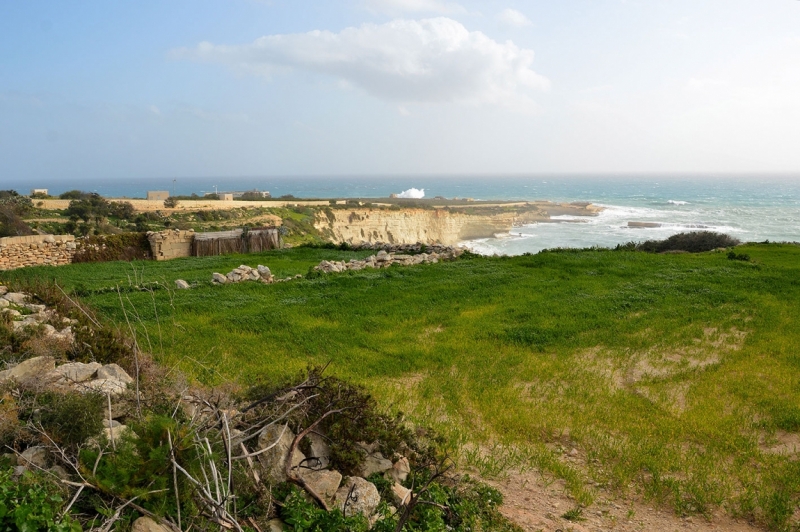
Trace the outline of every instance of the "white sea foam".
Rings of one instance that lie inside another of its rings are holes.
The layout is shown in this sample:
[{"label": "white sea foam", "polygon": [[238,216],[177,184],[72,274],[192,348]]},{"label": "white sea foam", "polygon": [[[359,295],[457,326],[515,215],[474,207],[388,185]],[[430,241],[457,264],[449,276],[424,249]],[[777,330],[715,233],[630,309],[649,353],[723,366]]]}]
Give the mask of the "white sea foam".
[{"label": "white sea foam", "polygon": [[425,194],[424,189],[409,188],[411,189],[406,190],[402,192],[397,195],[398,198],[411,199],[420,199],[424,198]]},{"label": "white sea foam", "polygon": [[668,200],[668,202],[666,203],[678,206],[686,205],[690,202],[678,200]]}]

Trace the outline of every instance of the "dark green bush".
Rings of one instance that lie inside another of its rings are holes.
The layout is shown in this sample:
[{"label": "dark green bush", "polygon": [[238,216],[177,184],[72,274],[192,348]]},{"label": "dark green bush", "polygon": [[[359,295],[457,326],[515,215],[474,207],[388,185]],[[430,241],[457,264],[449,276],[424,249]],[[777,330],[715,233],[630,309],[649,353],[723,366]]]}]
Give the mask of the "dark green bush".
[{"label": "dark green bush", "polygon": [[36,411],[32,416],[56,443],[70,447],[78,446],[90,438],[98,435],[103,427],[103,421],[106,404],[105,396],[100,394],[90,394],[46,392],[37,396],[35,400]]},{"label": "dark green bush", "polygon": [[707,231],[699,231],[695,232],[681,233],[672,236],[664,240],[651,240],[638,244],[636,250],[660,253],[670,251],[682,251],[694,253],[711,251],[720,248],[726,248],[735,246],[740,244],[740,241],[725,234]]},{"label": "dark green bush", "polygon": [[66,216],[81,218],[86,222],[95,219],[100,219],[106,217],[110,214],[110,203],[104,198],[96,193],[81,193],[81,198],[73,199],[65,211]]},{"label": "dark green bush", "polygon": [[747,254],[738,254],[733,251],[730,251],[727,256],[728,260],[746,261],[750,261],[750,256]]},{"label": "dark green bush", "polygon": [[91,236],[79,242],[73,261],[78,262],[102,262],[122,260],[128,261],[135,260],[144,260],[150,258],[151,251],[149,242],[146,233],[137,232],[112,235]]}]

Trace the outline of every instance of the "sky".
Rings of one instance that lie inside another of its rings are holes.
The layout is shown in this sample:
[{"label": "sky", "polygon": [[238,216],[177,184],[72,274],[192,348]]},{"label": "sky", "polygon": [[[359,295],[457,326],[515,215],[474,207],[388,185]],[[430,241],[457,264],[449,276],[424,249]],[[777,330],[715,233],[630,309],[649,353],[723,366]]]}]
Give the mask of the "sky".
[{"label": "sky", "polygon": [[800,0],[182,0],[133,2],[2,0],[0,4],[0,179],[98,179],[228,176],[475,174],[689,172],[800,172]]}]

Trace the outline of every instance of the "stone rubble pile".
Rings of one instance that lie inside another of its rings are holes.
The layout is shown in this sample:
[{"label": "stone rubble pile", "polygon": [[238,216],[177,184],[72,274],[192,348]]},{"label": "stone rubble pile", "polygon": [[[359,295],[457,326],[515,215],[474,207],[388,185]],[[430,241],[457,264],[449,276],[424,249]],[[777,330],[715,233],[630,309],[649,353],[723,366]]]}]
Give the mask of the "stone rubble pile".
[{"label": "stone rubble pile", "polygon": [[[10,316],[12,326],[14,331],[35,327],[42,327],[45,336],[70,343],[74,341],[72,326],[78,322],[67,318],[60,318],[55,310],[49,309],[44,305],[29,303],[30,296],[22,292],[9,292],[5,286],[0,285],[0,314]],[[57,324],[60,328],[55,327],[53,323]]]},{"label": "stone rubble pile", "polygon": [[[118,420],[127,415],[127,409],[116,400],[127,390],[133,379],[123,368],[116,364],[109,364],[70,362],[57,366],[52,356],[40,356],[25,360],[8,369],[0,372],[0,386],[13,382],[25,385],[33,384],[55,390],[66,391],[75,391],[81,393],[99,393],[109,396],[109,400],[113,400],[108,418],[103,421],[103,433],[108,441],[117,440],[129,428]],[[21,475],[30,468],[36,468],[49,470],[61,478],[67,478],[66,471],[59,465],[48,468],[52,460],[47,447],[35,446],[27,449],[18,456],[10,455],[15,475]]]},{"label": "stone rubble pile", "polygon": [[[312,454],[307,456],[298,449],[293,453],[290,471],[305,482],[307,486],[324,499],[329,508],[339,508],[347,517],[361,513],[372,522],[378,518],[376,511],[381,500],[377,487],[365,478],[377,473],[393,483],[392,489],[394,510],[408,503],[411,497],[411,490],[400,484],[407,479],[411,469],[407,458],[399,456],[393,461],[386,458],[375,449],[376,445],[360,444],[365,456],[358,476],[351,476],[345,479],[341,473],[329,468],[330,448],[323,437],[312,433],[310,449]],[[288,454],[295,436],[292,430],[286,425],[270,425],[261,432],[258,442],[258,449],[270,449],[258,455],[258,460],[269,482],[278,483],[287,481],[286,468]]]},{"label": "stone rubble pile", "polygon": [[237,283],[247,281],[258,281],[269,284],[277,282],[283,282],[302,277],[302,275],[298,275],[281,279],[276,278],[267,266],[259,265],[255,268],[245,265],[241,265],[224,275],[216,272],[212,274],[212,282],[216,284],[222,284]]},{"label": "stone rubble pile", "polygon": [[355,271],[370,268],[386,268],[396,264],[403,266],[408,266],[422,264],[431,264],[456,259],[464,252],[460,248],[443,248],[440,252],[434,251],[415,254],[403,254],[381,250],[375,255],[370,256],[362,260],[352,259],[348,262],[340,261],[323,261],[314,269],[326,273],[336,273],[350,270]]},{"label": "stone rubble pile", "polygon": [[460,253],[464,250],[455,247],[436,244],[424,244],[419,242],[414,244],[393,244],[381,242],[359,242],[361,243],[349,244],[350,249],[355,250],[382,250],[388,253],[415,254],[427,252],[428,253],[447,254],[456,250]]}]

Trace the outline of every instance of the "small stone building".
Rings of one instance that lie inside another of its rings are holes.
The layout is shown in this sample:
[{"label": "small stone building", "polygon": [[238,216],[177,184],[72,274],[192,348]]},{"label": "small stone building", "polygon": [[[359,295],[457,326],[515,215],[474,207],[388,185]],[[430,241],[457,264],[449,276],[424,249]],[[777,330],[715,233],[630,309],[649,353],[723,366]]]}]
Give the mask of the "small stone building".
[{"label": "small stone building", "polygon": [[170,197],[169,191],[147,191],[147,200],[152,201],[163,201]]}]

